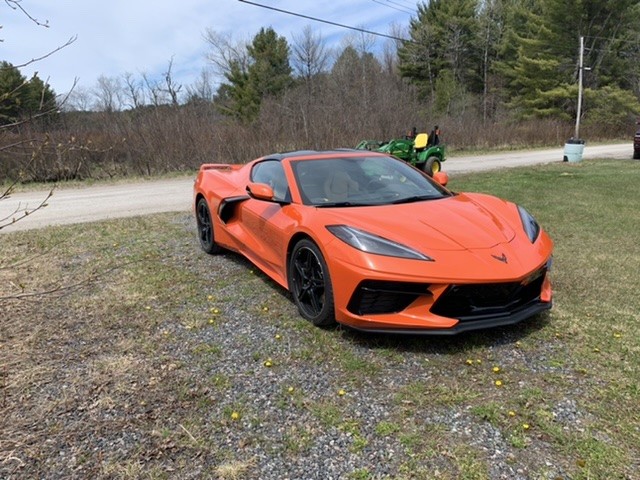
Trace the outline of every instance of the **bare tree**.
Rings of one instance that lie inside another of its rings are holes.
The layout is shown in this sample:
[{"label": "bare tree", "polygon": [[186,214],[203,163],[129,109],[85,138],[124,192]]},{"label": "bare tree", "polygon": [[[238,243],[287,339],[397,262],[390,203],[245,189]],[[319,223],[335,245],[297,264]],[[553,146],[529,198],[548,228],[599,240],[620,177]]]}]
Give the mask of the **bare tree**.
[{"label": "bare tree", "polygon": [[207,29],[204,35],[204,39],[209,45],[210,49],[206,57],[213,67],[214,71],[217,75],[223,76],[231,71],[231,66],[235,64],[239,66],[242,71],[246,71],[249,65],[249,56],[247,47],[250,43],[246,40],[234,40],[230,34],[222,34],[211,29]]},{"label": "bare tree", "polygon": [[212,73],[210,69],[206,68],[202,69],[198,78],[193,84],[186,87],[188,100],[193,101],[193,100],[211,102],[214,100],[215,95],[214,82],[212,77]]},{"label": "bare tree", "polygon": [[142,74],[143,81],[147,89],[147,93],[152,105],[157,107],[161,105],[166,103],[166,98],[165,93],[162,87],[158,81],[151,78],[146,72]]},{"label": "bare tree", "polygon": [[96,109],[102,111],[109,112],[113,112],[121,109],[122,103],[122,94],[123,92],[122,85],[119,78],[115,77],[109,77],[102,75],[98,79],[94,92],[96,99]]},{"label": "bare tree", "polygon": [[173,56],[169,62],[167,71],[164,74],[165,88],[162,90],[169,96],[172,105],[176,106],[178,105],[179,93],[182,88],[182,85],[177,85],[174,80],[172,76]]},{"label": "bare tree", "polygon": [[[384,42],[381,55],[381,62],[385,71],[390,74],[397,74],[398,64],[398,50],[402,43],[400,40],[393,40],[389,39],[388,41]],[[389,34],[397,39],[401,38],[405,38],[408,36],[405,28],[394,22],[390,25]]]},{"label": "bare tree", "polygon": [[126,72],[123,76],[124,86],[123,97],[127,102],[127,106],[134,109],[141,107],[144,103],[144,94],[142,82],[135,79],[132,73]]},{"label": "bare tree", "polygon": [[317,89],[316,85],[319,81],[319,75],[327,70],[330,58],[330,50],[328,50],[320,34],[316,34],[308,24],[303,30],[301,35],[293,35],[292,56],[292,66],[297,75],[304,81],[306,93],[303,103],[300,104],[300,111],[305,139],[308,144],[311,139],[311,109],[314,97]]},{"label": "bare tree", "polygon": [[329,56],[330,52],[327,48],[320,34],[316,34],[308,24],[302,31],[301,35],[293,35],[292,54],[292,66],[296,74],[307,81],[326,70],[329,63]]}]

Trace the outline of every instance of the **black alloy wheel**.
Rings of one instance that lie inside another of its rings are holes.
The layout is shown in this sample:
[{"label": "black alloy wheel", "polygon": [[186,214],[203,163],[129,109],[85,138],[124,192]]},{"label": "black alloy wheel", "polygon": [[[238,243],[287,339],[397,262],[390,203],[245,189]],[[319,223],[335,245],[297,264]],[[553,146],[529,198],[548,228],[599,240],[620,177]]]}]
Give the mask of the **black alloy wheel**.
[{"label": "black alloy wheel", "polygon": [[289,279],[290,288],[299,311],[304,318],[317,326],[330,326],[335,324],[335,317],[333,291],[328,269],[322,254],[317,246],[311,240],[303,239],[296,244],[291,255],[289,263]]},{"label": "black alloy wheel", "polygon": [[219,253],[221,249],[215,242],[213,227],[210,211],[207,202],[205,198],[200,198],[196,206],[196,217],[198,236],[202,249],[209,254]]}]

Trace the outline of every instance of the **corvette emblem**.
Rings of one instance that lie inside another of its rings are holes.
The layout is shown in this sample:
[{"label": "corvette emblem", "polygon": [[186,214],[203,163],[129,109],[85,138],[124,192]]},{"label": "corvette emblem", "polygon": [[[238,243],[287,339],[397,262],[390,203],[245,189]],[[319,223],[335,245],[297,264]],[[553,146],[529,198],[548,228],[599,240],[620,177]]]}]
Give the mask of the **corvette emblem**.
[{"label": "corvette emblem", "polygon": [[490,255],[497,260],[506,264],[508,261],[506,256],[503,252],[501,256],[494,255]]}]

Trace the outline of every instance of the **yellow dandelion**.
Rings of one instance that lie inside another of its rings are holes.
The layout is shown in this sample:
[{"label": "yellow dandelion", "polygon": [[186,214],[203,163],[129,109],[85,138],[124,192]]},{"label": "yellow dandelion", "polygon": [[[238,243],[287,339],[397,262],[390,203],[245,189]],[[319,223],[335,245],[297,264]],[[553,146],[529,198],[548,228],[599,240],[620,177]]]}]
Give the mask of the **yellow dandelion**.
[{"label": "yellow dandelion", "polygon": [[479,364],[483,363],[482,362],[482,360],[480,359],[476,359],[476,363]]},{"label": "yellow dandelion", "polygon": [[503,383],[501,380],[497,380],[494,382],[495,386],[500,387],[504,384]]},{"label": "yellow dandelion", "polygon": [[214,324],[214,319],[212,318],[211,317],[208,321],[209,324]]},{"label": "yellow dandelion", "polygon": [[467,365],[473,365],[473,363],[474,363],[472,359],[467,359],[466,362]]},{"label": "yellow dandelion", "polygon": [[231,419],[235,421],[240,419],[240,413],[236,411],[235,411],[231,413]]},{"label": "yellow dandelion", "polygon": [[118,247],[118,243],[113,243],[113,247],[115,248]]},{"label": "yellow dandelion", "polygon": [[264,366],[267,367],[272,367],[273,365],[273,363],[271,359],[267,359],[264,363]]},{"label": "yellow dandelion", "polygon": [[522,426],[522,427],[524,430],[528,430],[530,429],[530,425],[528,423],[524,423]]},{"label": "yellow dandelion", "polygon": [[220,312],[221,311],[217,308],[211,308],[210,311],[212,314],[219,314]]},{"label": "yellow dandelion", "polygon": [[283,337],[279,334],[276,334],[275,337],[276,340],[279,340]]},{"label": "yellow dandelion", "polygon": [[600,349],[597,347],[596,346],[593,350],[593,352],[598,353],[600,352]]},{"label": "yellow dandelion", "polygon": [[263,312],[266,312],[270,309],[266,306],[264,306],[262,309]]},{"label": "yellow dandelion", "polygon": [[287,393],[292,393],[294,392],[294,388],[293,386],[289,386],[287,390],[289,392]]},{"label": "yellow dandelion", "polygon": [[151,306],[145,306],[146,311],[147,310],[151,310]]},{"label": "yellow dandelion", "polygon": [[621,338],[622,336],[622,334],[617,332],[613,334],[614,338]]},{"label": "yellow dandelion", "polygon": [[212,301],[214,297],[212,296],[214,295],[208,295],[207,298],[207,300]]},{"label": "yellow dandelion", "polygon": [[495,365],[492,369],[493,372],[495,373],[499,373],[501,371],[500,367],[496,366]]},{"label": "yellow dandelion", "polygon": [[511,409],[508,413],[508,414],[510,417],[514,417],[516,416],[516,412],[512,410]]},{"label": "yellow dandelion", "polygon": [[516,348],[520,348],[522,345],[523,344],[519,341],[515,341],[517,342],[515,344]]},{"label": "yellow dandelion", "polygon": [[338,395],[340,396],[344,396],[346,393],[347,392],[343,389],[341,389],[338,391]]}]

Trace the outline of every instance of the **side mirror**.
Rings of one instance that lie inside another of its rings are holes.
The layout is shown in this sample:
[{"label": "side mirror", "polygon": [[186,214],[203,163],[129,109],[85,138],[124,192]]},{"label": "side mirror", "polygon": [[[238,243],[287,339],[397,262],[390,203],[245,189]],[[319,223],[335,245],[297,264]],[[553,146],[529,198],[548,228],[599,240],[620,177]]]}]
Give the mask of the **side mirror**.
[{"label": "side mirror", "polygon": [[272,187],[267,184],[263,183],[249,183],[246,188],[247,193],[253,198],[260,200],[273,201],[274,193]]},{"label": "side mirror", "polygon": [[448,183],[449,177],[447,173],[442,171],[441,171],[434,173],[433,178],[437,183],[441,185],[446,187]]}]

